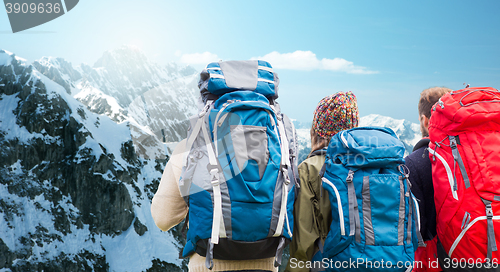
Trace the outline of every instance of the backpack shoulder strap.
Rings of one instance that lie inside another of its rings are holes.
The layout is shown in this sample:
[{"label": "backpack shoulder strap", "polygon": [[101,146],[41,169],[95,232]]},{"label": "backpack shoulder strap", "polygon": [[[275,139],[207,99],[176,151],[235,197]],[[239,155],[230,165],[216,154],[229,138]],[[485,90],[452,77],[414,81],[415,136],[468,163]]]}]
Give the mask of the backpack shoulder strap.
[{"label": "backpack shoulder strap", "polygon": [[201,130],[202,126],[204,122],[204,117],[208,111],[209,111],[212,106],[214,101],[212,100],[208,100],[205,105],[205,106],[202,110],[198,115],[198,119],[186,142],[186,149],[185,155],[183,159],[183,166],[185,167],[187,164],[187,155],[191,150],[193,144],[195,140],[199,134]]}]

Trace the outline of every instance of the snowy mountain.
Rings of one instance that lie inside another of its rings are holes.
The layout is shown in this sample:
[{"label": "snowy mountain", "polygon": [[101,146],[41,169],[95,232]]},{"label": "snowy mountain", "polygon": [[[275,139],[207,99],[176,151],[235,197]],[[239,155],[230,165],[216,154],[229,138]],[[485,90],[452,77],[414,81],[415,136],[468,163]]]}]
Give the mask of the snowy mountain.
[{"label": "snowy mountain", "polygon": [[[399,119],[394,119],[390,117],[383,116],[376,114],[372,114],[360,118],[359,127],[372,126],[387,127],[392,129],[403,143],[406,149],[405,156],[411,153],[414,145],[421,139],[420,125],[405,120]],[[299,162],[304,160],[310,152],[311,147],[310,138],[310,131],[311,123],[299,123],[297,126],[297,133],[299,145]]]},{"label": "snowy mountain", "polygon": [[392,129],[403,143],[405,146],[406,151],[406,155],[412,152],[414,146],[422,137],[420,129],[420,125],[403,119],[395,119],[388,117],[375,114],[370,114],[370,115],[362,117],[359,124],[361,126],[372,126],[387,127]]},{"label": "snowy mountain", "polygon": [[75,67],[61,58],[45,57],[33,63],[34,67],[47,77],[65,88],[66,92],[82,103],[92,112],[110,117],[114,121],[118,123],[128,121],[136,150],[143,158],[163,158],[163,142],[177,142],[186,137],[186,133],[188,126],[188,118],[197,112],[198,74],[191,66],[182,67],[173,62],[163,67],[148,60],[144,53],[134,46],[123,46],[115,50],[105,52],[92,68],[85,63]]},{"label": "snowy mountain", "polygon": [[[0,271],[180,271],[184,264],[178,258],[178,251],[181,244],[177,229],[164,234],[155,226],[150,213],[150,202],[158,185],[166,160],[166,146],[156,139],[162,156],[142,156],[138,149],[149,147],[146,139],[139,139],[137,134],[157,138],[148,124],[127,115],[120,121],[113,120],[104,114],[100,115],[90,110],[95,104],[83,105],[75,94],[86,91],[82,86],[105,94],[96,83],[84,78],[88,76],[61,59],[49,59],[30,65],[24,60],[7,51],[0,50],[0,215]],[[178,84],[190,83],[190,79],[180,79],[179,83],[171,79],[159,93],[166,93]],[[134,108],[135,118],[140,112],[140,106],[145,110],[150,108],[140,105]],[[54,77],[54,82],[35,67]],[[121,108],[124,102],[113,97]],[[113,94],[109,83],[106,92]],[[142,95],[147,96],[149,89],[145,88]],[[161,110],[162,104],[156,104],[157,110]],[[49,61],[60,65],[48,66]],[[133,97],[128,95],[121,99]]]}]

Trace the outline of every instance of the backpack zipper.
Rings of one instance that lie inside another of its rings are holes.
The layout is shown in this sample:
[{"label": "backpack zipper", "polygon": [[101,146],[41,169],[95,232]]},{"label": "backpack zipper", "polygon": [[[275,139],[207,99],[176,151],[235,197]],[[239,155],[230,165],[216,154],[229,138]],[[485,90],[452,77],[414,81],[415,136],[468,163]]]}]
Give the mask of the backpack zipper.
[{"label": "backpack zipper", "polygon": [[225,113],[219,120],[217,124],[219,128],[220,126],[221,128],[223,121],[224,123],[225,118],[227,117],[229,113]]},{"label": "backpack zipper", "polygon": [[[481,220],[486,220],[488,219],[487,216],[479,216],[473,220],[466,226],[455,240],[450,249],[448,253],[448,256],[451,258],[454,251],[465,234],[474,224]],[[494,216],[493,215],[492,220],[500,220],[500,216]]]},{"label": "backpack zipper", "polygon": [[428,151],[435,157],[433,158],[437,157],[443,164],[445,168],[449,182],[451,191],[454,199],[458,200],[458,195],[456,190],[454,190],[454,180],[452,172],[450,167],[444,158],[440,155],[434,150],[430,148],[428,148]]},{"label": "backpack zipper", "polygon": [[441,99],[441,97],[436,104],[432,107],[432,111],[436,111],[436,106],[438,105],[442,108],[440,109],[444,109],[444,103]]},{"label": "backpack zipper", "polygon": [[439,106],[443,109],[444,109],[444,103],[440,98],[437,103],[438,103]]}]

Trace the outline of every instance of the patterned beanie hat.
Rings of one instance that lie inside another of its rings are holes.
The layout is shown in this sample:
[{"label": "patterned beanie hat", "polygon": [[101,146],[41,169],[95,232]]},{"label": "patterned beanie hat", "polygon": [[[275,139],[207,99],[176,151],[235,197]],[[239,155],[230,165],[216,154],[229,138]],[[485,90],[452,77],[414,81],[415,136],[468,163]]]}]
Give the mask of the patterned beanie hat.
[{"label": "patterned beanie hat", "polygon": [[344,93],[340,92],[324,98],[319,102],[314,112],[313,127],[314,131],[321,137],[330,137],[342,130],[350,129],[358,126],[359,115],[356,96],[351,92]]}]

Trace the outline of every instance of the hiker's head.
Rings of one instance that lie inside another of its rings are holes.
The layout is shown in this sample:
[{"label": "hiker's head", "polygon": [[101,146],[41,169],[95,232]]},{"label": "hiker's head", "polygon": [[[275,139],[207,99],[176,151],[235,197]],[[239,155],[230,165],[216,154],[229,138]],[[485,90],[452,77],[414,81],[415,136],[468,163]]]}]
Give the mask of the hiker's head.
[{"label": "hiker's head", "polygon": [[358,126],[359,115],[356,96],[351,92],[340,92],[321,99],[314,112],[314,116],[311,131],[311,152],[327,146],[331,137],[340,131],[353,128]]},{"label": "hiker's head", "polygon": [[432,87],[425,90],[421,92],[419,101],[418,106],[419,117],[422,135],[424,137],[428,137],[429,135],[428,129],[429,125],[429,121],[431,116],[431,111],[432,107],[441,97],[447,93],[452,91],[451,89],[444,87]]}]

